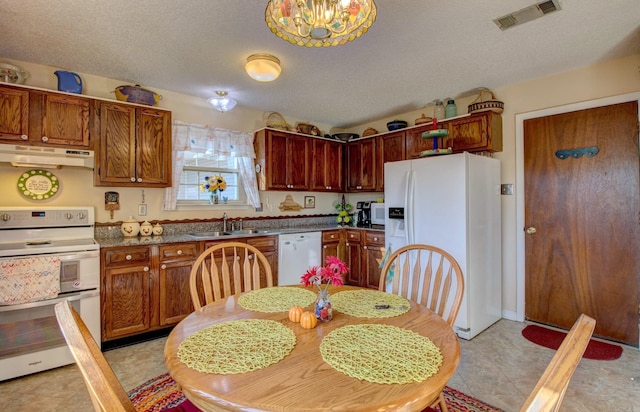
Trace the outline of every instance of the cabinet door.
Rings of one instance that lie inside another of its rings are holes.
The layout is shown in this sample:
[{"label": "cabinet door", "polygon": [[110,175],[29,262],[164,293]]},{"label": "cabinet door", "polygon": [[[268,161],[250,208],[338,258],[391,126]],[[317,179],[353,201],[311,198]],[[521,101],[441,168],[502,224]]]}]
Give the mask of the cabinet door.
[{"label": "cabinet door", "polygon": [[344,253],[342,253],[342,249],[340,246],[342,239],[341,230],[332,230],[328,231],[322,231],[322,264],[324,265],[328,256],[336,256],[342,260],[345,261]]},{"label": "cabinet door", "polygon": [[135,161],[135,108],[131,106],[102,102],[99,107],[99,159],[95,172],[94,185],[110,185],[114,186],[130,184],[136,180],[135,173],[136,168]]},{"label": "cabinet door", "polygon": [[287,171],[288,171],[287,163],[288,159],[288,137],[287,133],[268,131],[266,148],[267,168],[266,172],[267,180],[267,190],[286,190],[288,187]]},{"label": "cabinet door", "polygon": [[50,93],[42,93],[42,107],[41,116],[42,134],[41,139],[43,143],[55,145],[90,147],[89,134],[89,112],[90,100],[86,98],[76,97],[66,95]]},{"label": "cabinet door", "polygon": [[287,179],[289,189],[302,190],[309,190],[310,186],[310,155],[312,139],[298,136],[290,136],[287,152]]},{"label": "cabinet door", "polygon": [[149,265],[133,265],[106,269],[104,273],[103,308],[103,340],[117,338],[144,332],[151,328],[150,293],[151,277]]},{"label": "cabinet door", "polygon": [[345,230],[345,262],[350,269],[346,276],[346,283],[351,285],[362,286],[363,275],[361,261],[362,263],[362,255],[361,230]]},{"label": "cabinet door", "polygon": [[[431,124],[427,124],[414,129],[407,130],[405,135],[406,149],[406,159],[418,158],[422,151],[433,149],[434,144],[433,139],[428,139],[422,138],[422,134],[427,131],[432,130],[433,126]],[[442,148],[442,145],[446,145],[443,138],[438,138],[438,147]]]},{"label": "cabinet door", "polygon": [[325,165],[326,181],[330,191],[341,193],[343,190],[344,185],[343,164],[343,150],[344,144],[339,142],[328,142],[326,149]]},{"label": "cabinet door", "polygon": [[469,152],[486,151],[502,151],[502,120],[501,115],[493,112],[484,112],[467,117],[451,120],[449,127],[449,134],[447,141],[455,153],[467,151]]},{"label": "cabinet door", "polygon": [[403,160],[406,158],[405,131],[384,135],[376,137],[376,156],[377,160],[376,167],[376,191],[384,191],[384,163]]},{"label": "cabinet door", "polygon": [[171,185],[171,112],[138,108],[136,112],[135,172],[136,182],[141,183],[146,187],[166,187]]},{"label": "cabinet door", "polygon": [[380,232],[366,232],[363,249],[363,257],[362,261],[363,267],[364,277],[362,286],[373,289],[378,289],[381,275],[381,271],[380,264],[384,255],[385,250],[384,247],[384,234]]},{"label": "cabinet door", "polygon": [[342,143],[329,141],[321,139],[313,139],[312,147],[311,166],[312,171],[311,190],[318,191],[341,192],[343,187],[342,182],[343,179],[342,174]]},{"label": "cabinet door", "polygon": [[347,148],[347,191],[353,192],[364,191],[375,191],[376,185],[375,138],[372,138],[348,143]]},{"label": "cabinet door", "polygon": [[159,310],[159,326],[165,326],[176,324],[194,310],[191,298],[189,283],[190,273],[193,263],[197,257],[197,245],[194,241],[193,243],[173,244],[159,247],[160,266],[159,269],[159,292],[158,296]]},{"label": "cabinet door", "polygon": [[0,140],[6,141],[10,143],[21,142],[26,142],[29,138],[29,103],[30,105],[29,91],[0,86]]}]

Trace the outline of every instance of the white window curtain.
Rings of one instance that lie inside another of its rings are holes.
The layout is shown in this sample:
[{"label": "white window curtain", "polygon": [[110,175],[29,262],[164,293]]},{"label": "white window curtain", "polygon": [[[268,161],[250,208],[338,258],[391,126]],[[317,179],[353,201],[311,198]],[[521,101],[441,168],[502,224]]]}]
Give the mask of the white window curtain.
[{"label": "white window curtain", "polygon": [[232,154],[237,158],[244,189],[249,203],[255,207],[260,207],[260,202],[254,164],[255,154],[253,144],[253,134],[221,129],[209,129],[207,125],[189,124],[174,120],[172,127],[173,173],[173,185],[165,190],[164,210],[176,210],[178,191],[184,163],[184,151],[209,152],[228,155]]}]

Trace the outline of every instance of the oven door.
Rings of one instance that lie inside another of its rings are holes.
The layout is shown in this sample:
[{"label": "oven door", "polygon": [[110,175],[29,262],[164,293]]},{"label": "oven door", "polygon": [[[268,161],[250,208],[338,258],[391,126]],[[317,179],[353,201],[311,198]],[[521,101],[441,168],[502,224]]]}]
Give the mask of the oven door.
[{"label": "oven door", "polygon": [[98,289],[66,294],[54,299],[16,305],[0,306],[0,381],[74,363],[73,359],[58,325],[54,310],[54,305],[68,299],[86,324],[96,342],[100,342],[100,293]]}]

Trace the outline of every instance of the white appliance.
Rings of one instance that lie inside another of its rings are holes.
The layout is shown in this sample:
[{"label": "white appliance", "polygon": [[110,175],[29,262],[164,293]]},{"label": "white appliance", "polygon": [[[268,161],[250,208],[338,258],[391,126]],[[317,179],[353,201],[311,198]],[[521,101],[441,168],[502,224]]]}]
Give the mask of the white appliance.
[{"label": "white appliance", "polygon": [[302,233],[285,234],[279,235],[278,260],[278,286],[289,285],[299,285],[302,275],[311,267],[321,265],[322,254],[321,239],[321,232],[306,232]]},{"label": "white appliance", "polygon": [[14,166],[29,167],[48,167],[71,166],[93,169],[94,165],[94,151],[82,149],[83,148],[72,149],[32,146],[16,144],[0,144],[0,163],[5,162],[9,163]]},{"label": "white appliance", "polygon": [[462,270],[464,278],[464,289],[463,300],[454,327],[459,337],[466,339],[471,339],[501,318],[501,290],[502,286],[501,267],[501,234],[500,163],[497,159],[465,153],[386,163],[384,164],[385,210],[385,243],[392,252],[407,244],[429,244],[446,250],[456,259]]},{"label": "white appliance", "polygon": [[[73,363],[75,362],[60,331],[54,312],[54,305],[68,299],[86,324],[96,341],[100,343],[100,267],[99,246],[94,239],[94,207],[34,207],[0,208],[0,265],[7,268],[18,265],[31,265],[42,257],[53,257],[60,261],[60,292],[56,298],[54,294],[45,300],[35,300],[11,305],[12,288],[3,288],[0,298],[0,322],[0,381]],[[27,287],[21,274],[16,271],[7,270],[3,274],[5,284],[15,285],[19,288]]]},{"label": "white appliance", "polygon": [[379,203],[371,202],[371,225],[385,225],[385,203]]}]

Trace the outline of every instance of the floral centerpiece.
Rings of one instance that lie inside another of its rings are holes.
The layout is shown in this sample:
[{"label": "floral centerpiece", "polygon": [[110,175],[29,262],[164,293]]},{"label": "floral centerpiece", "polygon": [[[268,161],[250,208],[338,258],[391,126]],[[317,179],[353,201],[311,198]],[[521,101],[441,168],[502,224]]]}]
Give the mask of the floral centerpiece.
[{"label": "floral centerpiece", "polygon": [[[325,267],[317,266],[310,267],[301,278],[301,284],[307,286],[316,285],[318,288],[318,297],[315,304],[315,314],[318,319],[322,321],[328,321],[332,319],[332,310],[328,288],[332,284],[338,286],[344,285],[343,277],[349,270],[345,263],[335,256],[327,256]],[[323,281],[325,284],[323,288]]]},{"label": "floral centerpiece", "polygon": [[220,175],[215,176],[205,176],[204,183],[200,185],[200,190],[204,192],[210,192],[210,203],[214,204],[218,204],[218,194],[226,189],[227,185],[225,179]]}]

